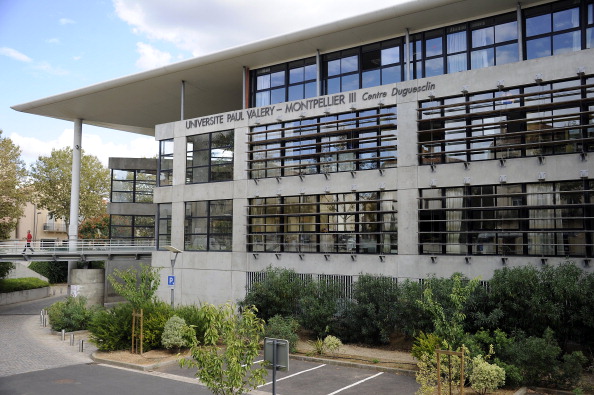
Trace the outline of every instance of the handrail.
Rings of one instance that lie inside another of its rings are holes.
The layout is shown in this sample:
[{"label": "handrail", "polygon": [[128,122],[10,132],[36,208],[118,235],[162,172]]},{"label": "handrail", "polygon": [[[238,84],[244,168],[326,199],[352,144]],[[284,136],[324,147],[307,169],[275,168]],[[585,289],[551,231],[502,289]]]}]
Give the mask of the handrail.
[{"label": "handrail", "polygon": [[121,252],[143,252],[156,250],[154,239],[141,240],[119,239],[79,239],[75,240],[64,240],[50,241],[40,240],[31,242],[29,248],[25,240],[10,240],[0,241],[0,254],[31,253],[41,253],[45,254],[52,253],[97,253],[105,253],[110,252],[114,253]]}]

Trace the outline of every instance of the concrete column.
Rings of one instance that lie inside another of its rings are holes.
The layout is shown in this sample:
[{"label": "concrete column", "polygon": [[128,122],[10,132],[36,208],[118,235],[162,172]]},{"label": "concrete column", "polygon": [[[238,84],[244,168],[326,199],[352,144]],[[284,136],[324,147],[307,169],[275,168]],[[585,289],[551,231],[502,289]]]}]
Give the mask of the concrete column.
[{"label": "concrete column", "polygon": [[246,98],[247,92],[246,86],[247,88],[247,82],[249,79],[247,66],[243,66],[242,77],[242,109],[246,109],[247,107],[247,100]]},{"label": "concrete column", "polygon": [[523,61],[524,59],[523,42],[524,42],[523,31],[523,24],[522,11],[521,4],[519,1],[517,4],[517,19],[518,39],[518,43],[519,61]]},{"label": "concrete column", "polygon": [[405,37],[404,51],[405,69],[405,75],[404,77],[406,81],[410,81],[410,66],[411,68],[410,61],[411,63],[410,54],[410,37],[409,30],[407,27]]},{"label": "concrete column", "polygon": [[184,110],[185,104],[185,82],[183,79],[181,82],[181,90],[180,94],[181,98],[180,109],[180,120],[182,120],[182,122],[185,118]]},{"label": "concrete column", "polygon": [[316,50],[316,65],[317,69],[316,82],[316,88],[318,96],[322,96],[322,84],[321,86],[322,77],[321,79],[322,73],[322,68],[320,52],[319,50]]},{"label": "concrete column", "polygon": [[77,119],[74,123],[74,128],[72,168],[71,191],[70,214],[70,218],[68,234],[71,248],[76,249],[76,241],[78,237],[79,199],[80,201],[80,182],[81,160],[81,154],[82,148],[81,144],[82,136],[82,119]]}]

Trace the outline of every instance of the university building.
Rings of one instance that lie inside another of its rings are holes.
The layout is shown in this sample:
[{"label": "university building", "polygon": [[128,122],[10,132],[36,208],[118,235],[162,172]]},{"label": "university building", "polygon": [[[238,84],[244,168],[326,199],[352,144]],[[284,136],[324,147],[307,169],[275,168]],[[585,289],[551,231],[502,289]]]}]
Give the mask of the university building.
[{"label": "university building", "polygon": [[[246,288],[269,266],[291,268],[301,275],[339,281],[347,287],[362,273],[390,276],[397,279],[423,279],[430,275],[449,276],[455,272],[488,280],[495,270],[507,266],[555,264],[568,260],[591,271],[593,251],[594,220],[594,1],[547,1],[429,0],[406,3],[346,20],[250,44],[15,107],[21,111],[73,120],[80,128],[85,123],[155,136],[159,145],[154,194],[156,213],[154,232],[158,247],[151,265],[163,268],[160,296],[167,301],[170,290],[167,283],[172,255],[165,247],[170,245],[182,251],[176,258],[175,300],[179,303],[220,302],[244,298]],[[126,221],[135,213],[117,212],[111,231],[135,232]],[[144,210],[138,226],[152,222]]]}]

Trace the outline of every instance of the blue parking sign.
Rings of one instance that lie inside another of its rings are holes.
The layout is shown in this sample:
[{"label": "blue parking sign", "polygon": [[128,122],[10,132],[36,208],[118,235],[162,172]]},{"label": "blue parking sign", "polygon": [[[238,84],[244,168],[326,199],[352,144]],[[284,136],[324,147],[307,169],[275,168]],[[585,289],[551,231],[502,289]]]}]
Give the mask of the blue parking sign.
[{"label": "blue parking sign", "polygon": [[174,286],[175,284],[175,276],[171,275],[169,276],[168,277],[168,285],[170,286]]}]

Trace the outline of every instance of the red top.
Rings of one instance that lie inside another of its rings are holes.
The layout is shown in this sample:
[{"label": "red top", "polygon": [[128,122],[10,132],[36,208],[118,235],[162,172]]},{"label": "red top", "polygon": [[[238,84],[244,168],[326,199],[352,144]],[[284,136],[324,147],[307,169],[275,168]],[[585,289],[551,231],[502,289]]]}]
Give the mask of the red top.
[{"label": "red top", "polygon": [[27,242],[29,242],[29,244],[32,240],[32,235],[33,234],[29,233],[27,235]]}]

